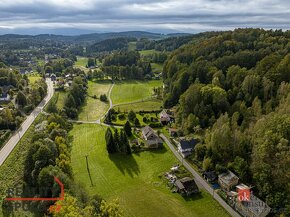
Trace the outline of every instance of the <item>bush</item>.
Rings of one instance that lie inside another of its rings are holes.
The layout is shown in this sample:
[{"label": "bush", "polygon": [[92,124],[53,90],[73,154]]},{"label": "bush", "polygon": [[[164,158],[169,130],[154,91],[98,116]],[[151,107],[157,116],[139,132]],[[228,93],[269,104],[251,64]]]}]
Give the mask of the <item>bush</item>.
[{"label": "bush", "polygon": [[135,121],[136,117],[136,116],[135,112],[131,110],[128,114],[128,120],[131,122]]},{"label": "bush", "polygon": [[152,128],[158,128],[162,127],[162,124],[160,123],[151,123],[148,125]]},{"label": "bush", "polygon": [[140,127],[141,126],[140,122],[138,118],[135,118],[134,124],[136,127]]},{"label": "bush", "polygon": [[24,107],[24,111],[27,115],[28,114],[34,109],[34,106],[31,104]]},{"label": "bush", "polygon": [[126,114],[121,114],[119,115],[118,116],[119,120],[124,120],[126,118],[125,115]]},{"label": "bush", "polygon": [[105,94],[101,94],[103,95],[100,95],[100,100],[103,102],[107,102],[108,100],[106,95]]},{"label": "bush", "polygon": [[112,121],[115,122],[117,120],[116,115],[112,115],[111,118]]}]

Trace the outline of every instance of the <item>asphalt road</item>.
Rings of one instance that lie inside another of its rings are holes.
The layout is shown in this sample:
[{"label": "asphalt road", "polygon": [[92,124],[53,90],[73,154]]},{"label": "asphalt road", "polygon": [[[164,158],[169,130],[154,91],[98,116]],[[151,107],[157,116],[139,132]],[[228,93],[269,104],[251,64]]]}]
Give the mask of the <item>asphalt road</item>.
[{"label": "asphalt road", "polygon": [[16,131],[5,145],[0,151],[0,166],[2,165],[14,148],[25,133],[31,125],[35,119],[42,111],[45,106],[49,101],[52,97],[54,92],[53,86],[53,82],[48,79],[47,78],[46,82],[48,86],[47,93],[46,97],[42,100],[40,104],[36,107],[21,125],[17,131]]},{"label": "asphalt road", "polygon": [[225,210],[232,216],[236,217],[240,217],[240,215],[231,207],[216,193],[215,192],[213,188],[198,174],[186,160],[181,157],[181,156],[177,151],[174,146],[168,139],[164,134],[160,134],[160,136],[165,142],[170,149],[176,157],[183,165],[189,172],[191,172],[194,177],[195,181],[197,182],[198,186],[201,186],[212,195],[214,199],[216,199]]}]

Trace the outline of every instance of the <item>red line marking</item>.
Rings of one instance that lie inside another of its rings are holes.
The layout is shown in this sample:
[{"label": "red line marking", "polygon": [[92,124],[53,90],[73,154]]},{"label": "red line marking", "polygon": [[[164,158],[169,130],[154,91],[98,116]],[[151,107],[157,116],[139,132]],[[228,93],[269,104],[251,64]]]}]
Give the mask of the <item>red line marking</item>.
[{"label": "red line marking", "polygon": [[54,175],[54,179],[56,183],[57,182],[61,189],[61,197],[55,198],[5,198],[5,200],[10,201],[55,201],[64,200],[64,186],[62,182],[56,177]]}]

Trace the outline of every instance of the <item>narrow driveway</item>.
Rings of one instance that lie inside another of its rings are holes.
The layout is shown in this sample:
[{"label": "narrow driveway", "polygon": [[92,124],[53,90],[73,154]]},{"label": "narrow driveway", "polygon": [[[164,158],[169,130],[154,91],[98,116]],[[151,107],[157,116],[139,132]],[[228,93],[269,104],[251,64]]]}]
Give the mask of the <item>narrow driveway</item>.
[{"label": "narrow driveway", "polygon": [[51,82],[50,79],[46,79],[46,82],[48,87],[46,96],[41,102],[31,113],[21,125],[19,128],[0,151],[0,166],[2,165],[14,148],[25,133],[31,125],[35,119],[52,97],[54,92],[52,80]]},{"label": "narrow driveway", "polygon": [[198,174],[185,159],[183,159],[179,153],[177,151],[174,146],[168,139],[164,134],[160,134],[160,136],[165,142],[170,149],[176,157],[183,165],[189,172],[191,172],[194,177],[196,182],[197,182],[207,191],[212,195],[214,199],[216,199],[225,210],[232,216],[236,217],[240,217],[240,215],[233,209],[216,193],[215,192],[213,188]]}]

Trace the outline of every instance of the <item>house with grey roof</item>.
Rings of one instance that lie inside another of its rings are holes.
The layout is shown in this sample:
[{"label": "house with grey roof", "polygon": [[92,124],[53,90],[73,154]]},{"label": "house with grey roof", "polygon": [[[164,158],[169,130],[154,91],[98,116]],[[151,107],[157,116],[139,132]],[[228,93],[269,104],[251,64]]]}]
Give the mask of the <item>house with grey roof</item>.
[{"label": "house with grey roof", "polygon": [[142,136],[145,142],[145,146],[147,146],[149,148],[159,148],[163,143],[163,142],[151,127],[147,126],[146,126],[141,130]]},{"label": "house with grey roof", "polygon": [[185,158],[190,155],[191,155],[194,149],[196,144],[197,144],[197,140],[193,139],[181,139],[178,144],[177,147],[178,145],[178,151],[181,155],[184,159]]}]

